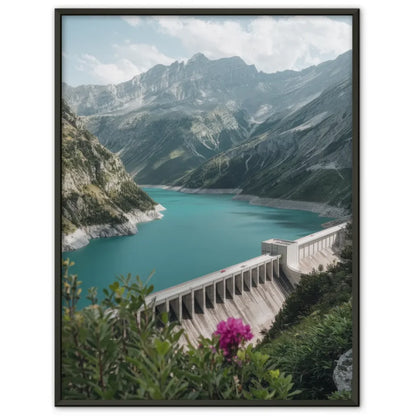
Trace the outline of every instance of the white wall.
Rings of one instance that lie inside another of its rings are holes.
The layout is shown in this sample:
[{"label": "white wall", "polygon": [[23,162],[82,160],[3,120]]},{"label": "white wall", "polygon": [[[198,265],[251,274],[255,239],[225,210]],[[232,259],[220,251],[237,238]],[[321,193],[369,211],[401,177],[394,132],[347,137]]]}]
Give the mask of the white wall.
[{"label": "white wall", "polygon": [[[361,69],[361,113],[362,237],[361,264],[361,351],[362,409],[278,409],[279,414],[314,415],[320,414],[368,415],[410,414],[414,408],[414,376],[416,372],[414,356],[414,300],[416,285],[408,262],[396,263],[393,271],[386,266],[385,258],[402,258],[403,247],[413,247],[415,203],[414,194],[416,141],[414,129],[416,92],[414,78],[415,65],[414,42],[416,38],[415,3],[409,0],[356,2],[346,0],[289,2],[236,0],[203,2],[192,0],[155,1],[125,0],[121,3],[92,0],[84,2],[46,0],[39,2],[22,0],[4,2],[2,6],[1,43],[1,88],[2,142],[0,171],[2,198],[1,211],[3,244],[1,270],[2,281],[20,281],[19,288],[5,295],[3,290],[0,304],[2,321],[1,409],[6,415],[35,414],[48,415],[137,414],[138,409],[54,409],[53,404],[53,153],[53,8],[57,6],[126,6],[203,6],[294,7],[361,7]],[[227,415],[248,414],[254,411],[250,408],[226,409]],[[168,410],[163,408],[149,409],[140,409],[140,414],[165,414]],[[169,409],[169,414],[195,414],[196,408],[183,409]],[[277,409],[255,409],[260,414],[275,414]],[[386,241],[400,241],[400,245],[390,245],[386,254]],[[198,408],[198,415],[211,413],[212,409]],[[27,332],[15,331],[16,325],[24,325]]]}]

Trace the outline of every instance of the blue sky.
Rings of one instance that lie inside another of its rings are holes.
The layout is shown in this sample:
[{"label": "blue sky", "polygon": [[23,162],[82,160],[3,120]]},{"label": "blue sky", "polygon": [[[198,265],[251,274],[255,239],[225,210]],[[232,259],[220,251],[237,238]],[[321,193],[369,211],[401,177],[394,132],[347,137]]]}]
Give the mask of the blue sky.
[{"label": "blue sky", "polygon": [[247,64],[254,64],[257,69],[269,73],[288,69],[299,70],[335,57],[351,48],[352,41],[351,18],[347,16],[343,17],[308,16],[124,16],[63,16],[62,23],[63,80],[73,86],[84,84],[113,84],[125,81],[157,64],[168,65],[175,61],[185,61],[198,52],[204,53],[208,58],[213,59],[237,55],[242,57]]}]

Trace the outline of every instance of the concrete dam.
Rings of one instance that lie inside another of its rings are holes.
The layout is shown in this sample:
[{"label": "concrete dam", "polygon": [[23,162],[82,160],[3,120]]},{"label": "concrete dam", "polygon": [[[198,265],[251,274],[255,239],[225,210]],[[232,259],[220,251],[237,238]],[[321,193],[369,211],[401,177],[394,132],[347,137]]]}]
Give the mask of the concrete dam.
[{"label": "concrete dam", "polygon": [[187,334],[191,342],[196,343],[199,336],[210,337],[215,330],[218,323],[230,317],[241,318],[245,324],[250,324],[254,336],[253,343],[262,337],[261,331],[269,328],[287,297],[299,281],[302,274],[307,274],[321,265],[325,267],[338,259],[337,252],[344,242],[344,234],[345,224],[341,224],[293,241],[274,239],[263,241],[261,245],[262,255],[246,261],[157,292],[149,296],[147,304],[151,305],[156,316],[167,311],[170,321],[179,321]]}]

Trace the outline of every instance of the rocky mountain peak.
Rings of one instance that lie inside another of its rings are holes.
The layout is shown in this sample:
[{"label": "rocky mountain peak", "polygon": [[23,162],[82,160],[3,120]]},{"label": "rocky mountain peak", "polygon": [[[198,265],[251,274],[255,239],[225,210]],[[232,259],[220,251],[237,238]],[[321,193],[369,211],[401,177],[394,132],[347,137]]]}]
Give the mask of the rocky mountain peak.
[{"label": "rocky mountain peak", "polygon": [[217,105],[229,105],[246,110],[257,121],[262,121],[271,114],[311,100],[328,87],[350,76],[351,72],[351,53],[346,52],[337,59],[300,71],[289,71],[266,74],[257,71],[254,65],[247,65],[241,57],[236,56],[210,60],[202,53],[195,54],[186,62],[175,62],[170,65],[157,65],[128,81],[115,85],[100,86],[88,85],[73,88],[63,84],[63,96],[79,115],[87,116],[117,112],[125,113],[149,106],[167,109],[186,102],[187,107],[186,111],[212,110]]},{"label": "rocky mountain peak", "polygon": [[199,53],[194,54],[187,62],[187,65],[191,64],[200,63],[205,63],[210,60],[204,55],[205,54],[199,52]]}]

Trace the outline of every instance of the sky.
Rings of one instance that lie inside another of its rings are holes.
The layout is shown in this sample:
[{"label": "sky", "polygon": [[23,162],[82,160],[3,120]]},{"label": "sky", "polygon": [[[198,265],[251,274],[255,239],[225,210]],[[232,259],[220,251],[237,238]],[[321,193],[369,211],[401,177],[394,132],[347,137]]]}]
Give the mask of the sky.
[{"label": "sky", "polygon": [[248,64],[254,64],[258,70],[268,73],[285,70],[299,70],[335,58],[340,54],[352,48],[352,18],[347,16],[170,16],[62,16],[62,80],[72,86],[87,84],[115,84],[126,81],[158,64],[168,65],[176,61],[186,61],[196,53],[202,53],[210,59],[216,59],[233,56],[239,56]]}]

